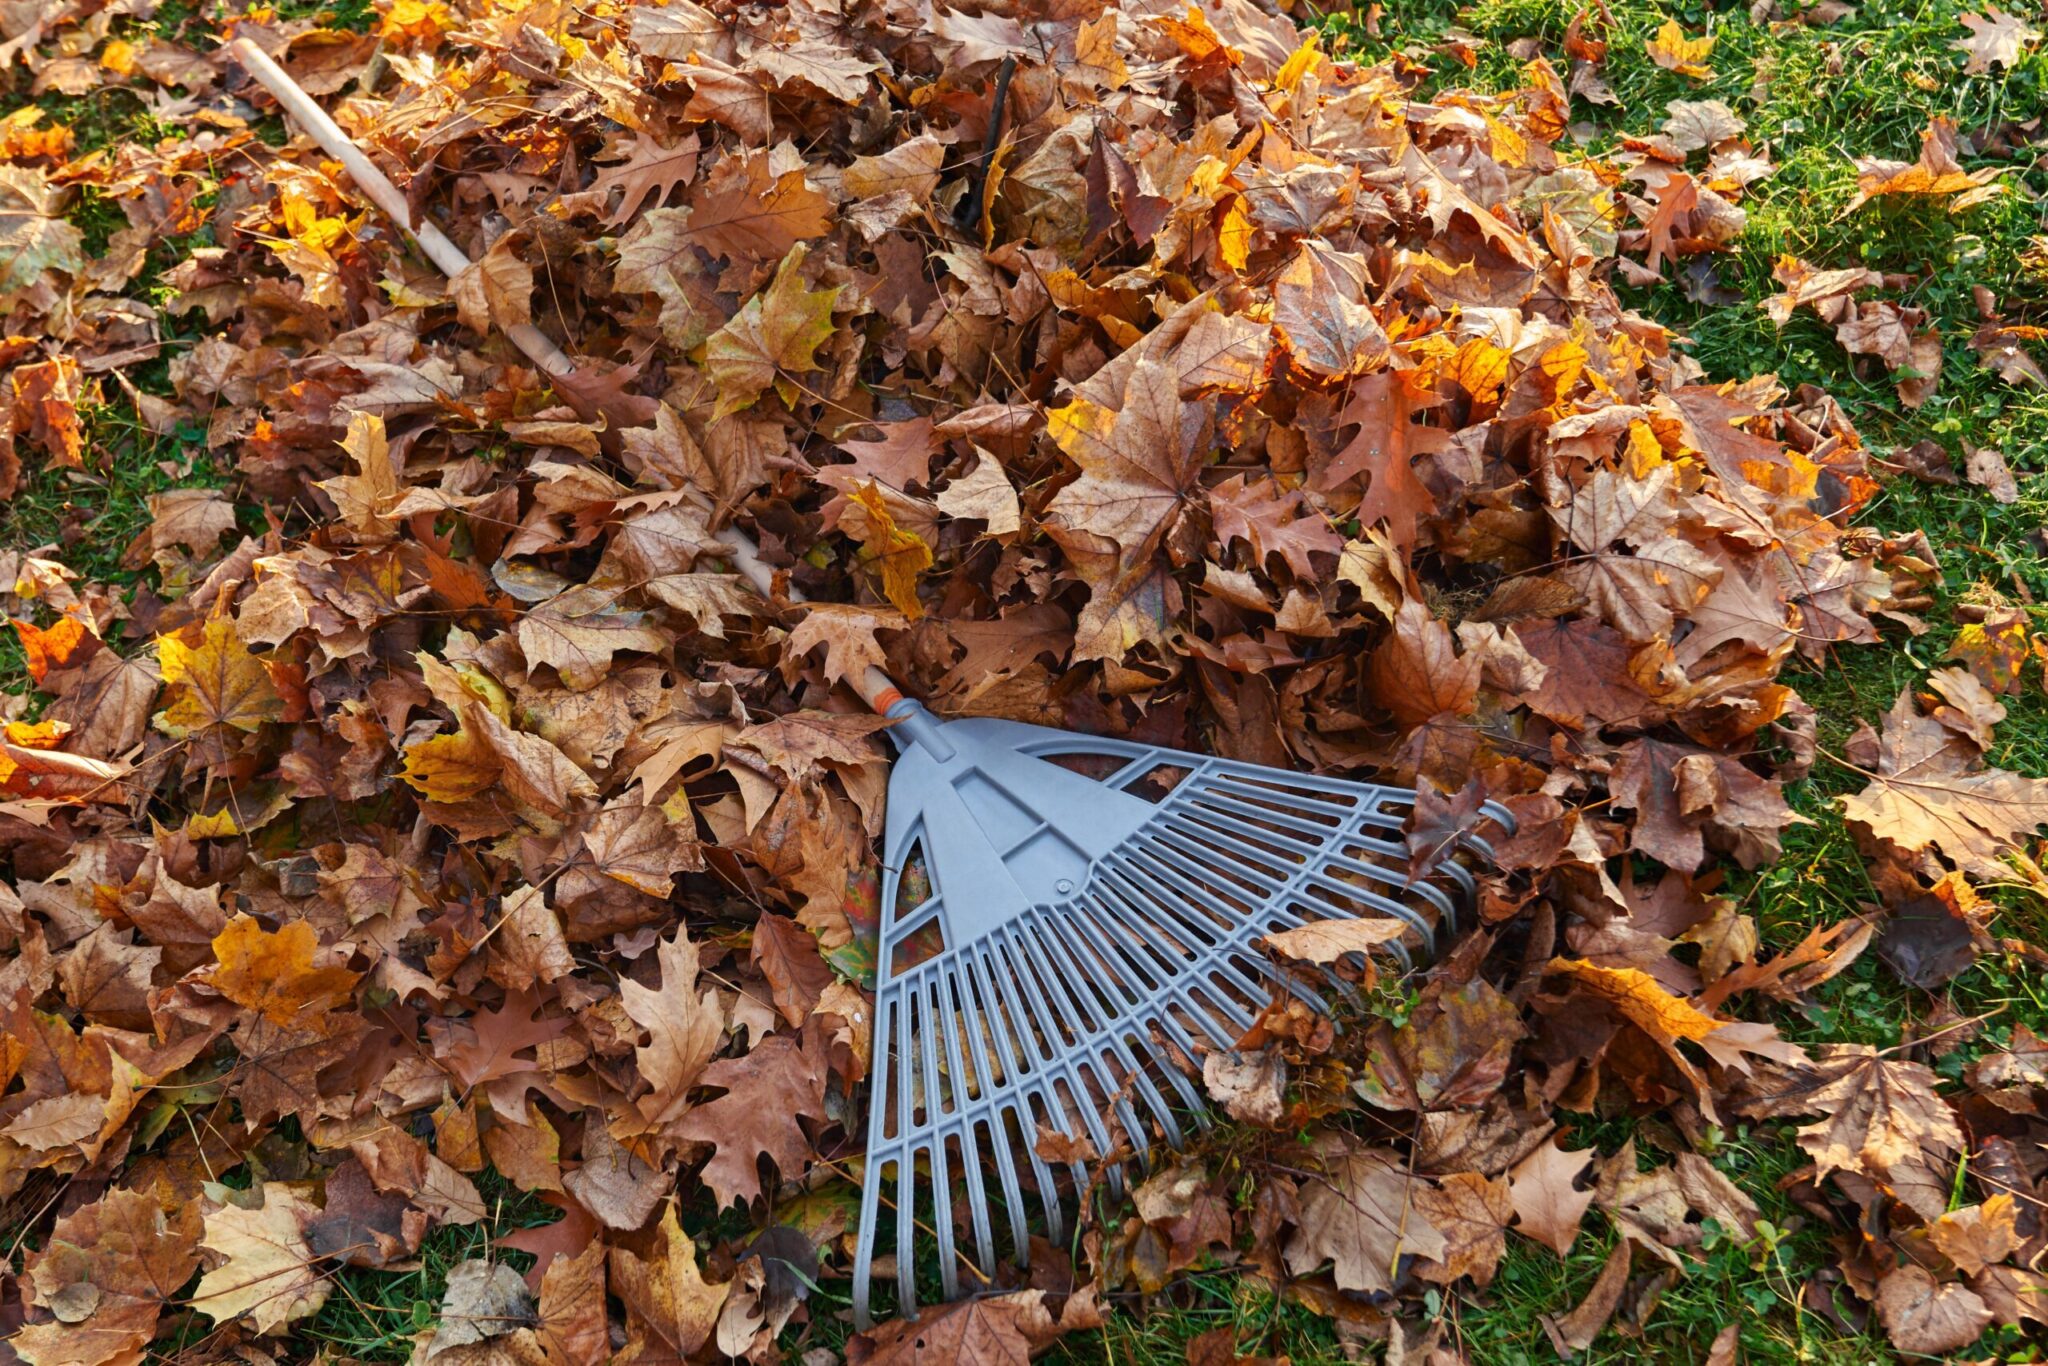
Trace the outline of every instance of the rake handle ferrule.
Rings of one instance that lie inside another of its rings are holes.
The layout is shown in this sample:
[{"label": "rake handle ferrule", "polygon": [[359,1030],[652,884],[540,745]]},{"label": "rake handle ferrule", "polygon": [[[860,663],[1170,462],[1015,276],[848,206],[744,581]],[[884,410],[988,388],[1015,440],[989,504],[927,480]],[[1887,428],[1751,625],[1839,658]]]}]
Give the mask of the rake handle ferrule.
[{"label": "rake handle ferrule", "polygon": [[[341,163],[358,188],[416,244],[438,270],[452,279],[471,267],[471,259],[431,221],[415,221],[406,196],[289,73],[249,38],[236,38],[228,46],[236,61],[262,85],[323,151]],[[573,374],[576,362],[558,345],[530,323],[506,326],[505,337],[552,379]],[[760,558],[758,546],[740,529],[728,526],[719,533],[721,545],[736,570],[764,597],[774,598],[774,571]],[[886,714],[906,697],[892,680],[878,669],[870,666],[848,684],[877,714]],[[805,601],[800,591],[786,585],[783,597],[792,602]],[[694,499],[709,510],[709,500],[693,490]]]}]

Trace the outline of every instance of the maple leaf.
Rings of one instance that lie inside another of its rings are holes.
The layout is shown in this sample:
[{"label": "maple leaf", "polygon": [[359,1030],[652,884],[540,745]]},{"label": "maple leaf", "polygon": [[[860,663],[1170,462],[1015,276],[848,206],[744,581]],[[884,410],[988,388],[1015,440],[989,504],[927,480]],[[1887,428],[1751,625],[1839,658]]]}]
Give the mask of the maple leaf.
[{"label": "maple leaf", "polygon": [[1322,964],[1333,963],[1350,954],[1368,954],[1370,950],[1397,939],[1406,931],[1406,926],[1398,920],[1341,918],[1313,921],[1295,928],[1266,935],[1261,942],[1280,953],[1297,960]]},{"label": "maple leaf", "polygon": [[1705,859],[1705,834],[1713,834],[1717,846],[1730,850],[1745,868],[1756,868],[1781,853],[1780,836],[1785,827],[1804,821],[1784,801],[1780,783],[1762,778],[1729,756],[1642,738],[1622,748],[1608,783],[1616,803],[1639,812],[1631,834],[1631,849],[1681,871],[1694,872]]},{"label": "maple leaf", "polygon": [[1909,853],[1934,848],[1966,870],[1999,877],[2000,858],[2021,837],[2048,821],[2048,779],[2033,779],[1984,765],[1977,746],[1932,717],[1920,714],[1909,689],[1902,692],[1883,722],[1883,731],[1873,747],[1874,771],[1865,789],[1840,799],[1845,817]]},{"label": "maple leaf", "polygon": [[935,498],[937,507],[949,517],[980,520],[986,523],[986,533],[992,537],[1006,537],[1023,529],[1022,510],[1017,492],[1000,463],[988,452],[980,452],[972,471],[951,479]]},{"label": "maple leaf", "polygon": [[2001,191],[1996,182],[2000,169],[1992,166],[1973,173],[1964,170],[1956,158],[1958,132],[1953,119],[1936,115],[1923,132],[1921,152],[1917,162],[1907,163],[1878,158],[1856,158],[1858,191],[1843,212],[1851,212],[1873,198],[1888,195],[1949,197],[1948,209],[1954,214],[1993,198]]},{"label": "maple leaf", "polygon": [[340,966],[315,964],[320,947],[318,933],[305,921],[292,921],[273,933],[249,915],[237,915],[211,942],[219,964],[211,983],[225,997],[281,1025],[295,1025],[307,1012],[316,1012],[353,988],[360,975]]},{"label": "maple leaf", "polygon": [[1680,612],[1689,611],[1708,595],[1721,571],[1716,563],[1688,541],[1670,532],[1678,514],[1671,497],[1672,468],[1660,465],[1647,480],[1636,480],[1620,472],[1602,470],[1576,492],[1566,508],[1550,510],[1552,518],[1578,552],[1560,575],[1612,625],[1632,640],[1646,640],[1669,634]]},{"label": "maple leaf", "polygon": [[181,546],[195,554],[204,555],[212,551],[221,537],[235,531],[236,523],[233,504],[215,489],[183,489],[150,495],[147,504],[151,518],[149,536],[151,547],[160,552]]},{"label": "maple leaf", "polygon": [[1813,1066],[1794,1072],[1783,1087],[1758,1096],[1743,1108],[1759,1118],[1815,1113],[1826,1118],[1798,1130],[1797,1143],[1815,1159],[1820,1178],[1839,1170],[1870,1178],[1890,1187],[1897,1197],[1932,1219],[1947,1210],[1951,1156],[1964,1148],[1965,1138],[1948,1103],[1937,1094],[1935,1074],[1920,1063],[1889,1057],[1865,1045],[1826,1045],[1817,1051]]},{"label": "maple leaf", "polygon": [[1078,399],[1048,414],[1048,432],[1082,474],[1047,504],[1054,536],[1073,549],[1112,555],[1120,572],[1148,565],[1194,484],[1209,434],[1212,404],[1183,401],[1175,375],[1163,364],[1145,359],[1132,368],[1117,407],[1107,408],[1090,399]]},{"label": "maple leaf", "polygon": [[792,672],[790,661],[799,660],[823,644],[826,650],[824,666],[827,679],[835,683],[860,675],[869,667],[881,667],[887,657],[877,637],[877,632],[904,630],[910,622],[902,614],[884,609],[833,604],[810,604],[803,619],[791,628],[785,646],[785,674]]},{"label": "maple leaf", "polygon": [[1417,726],[1439,715],[1461,715],[1471,710],[1480,684],[1481,662],[1474,654],[1457,655],[1450,632],[1418,598],[1404,601],[1395,618],[1395,633],[1372,654],[1368,674],[1375,700],[1404,725]]},{"label": "maple leaf", "polygon": [[178,740],[219,726],[255,733],[264,723],[283,719],[284,703],[265,664],[239,640],[231,620],[217,615],[182,633],[157,637],[157,656],[170,704],[154,718],[159,729]]},{"label": "maple leaf", "polygon": [[[831,202],[809,184],[801,168],[771,173],[768,152],[729,155],[715,166],[686,210],[681,210],[680,238],[702,248],[713,256],[764,261],[786,256],[799,242],[823,235],[831,225]],[[642,226],[658,216],[652,212],[642,219]],[[622,262],[628,249],[622,241]]]},{"label": "maple leaf", "polygon": [[[32,1366],[63,1366],[137,1359],[154,1335],[162,1308],[173,1301],[199,1266],[200,1211],[196,1203],[180,1203],[168,1214],[154,1195],[116,1188],[58,1218],[42,1250],[29,1254],[24,1268],[32,1304],[55,1315],[56,1322],[32,1322],[9,1340],[9,1346]],[[82,1299],[90,1303],[82,1318],[74,1308]]]},{"label": "maple leaf", "polygon": [[616,1245],[609,1252],[612,1288],[628,1311],[628,1352],[636,1359],[686,1358],[710,1340],[733,1282],[708,1283],[698,1266],[695,1245],[678,1223],[674,1204],[669,1204],[656,1227],[657,1241],[642,1254]]},{"label": "maple leaf", "polygon": [[1977,1275],[1991,1265],[2004,1260],[2018,1245],[2020,1240],[2017,1230],[2017,1207],[2012,1195],[2001,1193],[1990,1196],[1981,1204],[1950,1211],[1929,1226],[1929,1241],[1965,1275]]},{"label": "maple leaf", "polygon": [[1341,555],[1345,541],[1314,508],[1306,506],[1301,490],[1284,490],[1271,479],[1252,486],[1242,474],[1209,491],[1212,522],[1221,541],[1243,540],[1251,545],[1258,565],[1263,569],[1272,554],[1279,555],[1298,579],[1314,582],[1313,554]]},{"label": "maple leaf", "polygon": [[1338,377],[1383,368],[1391,355],[1390,341],[1366,301],[1368,273],[1364,257],[1333,251],[1318,242],[1304,241],[1286,270],[1273,282],[1274,325],[1296,363],[1317,378]]},{"label": "maple leaf", "polygon": [[462,324],[482,336],[532,321],[532,296],[535,280],[534,269],[519,248],[517,234],[507,234],[494,241],[486,252],[450,281],[449,290]]},{"label": "maple leaf", "polygon": [[397,523],[381,513],[401,495],[402,461],[391,451],[382,417],[361,411],[350,415],[347,431],[340,444],[357,466],[357,474],[319,481],[315,484],[333,499],[345,523],[358,532],[381,540],[390,537]]},{"label": "maple leaf", "polygon": [[1583,1216],[1596,1192],[1577,1189],[1576,1180],[1592,1166],[1593,1150],[1567,1152],[1547,1140],[1515,1166],[1509,1177],[1509,1193],[1518,1231],[1552,1248],[1561,1257],[1567,1254],[1578,1233]]},{"label": "maple leaf", "polygon": [[693,1107],[673,1129],[679,1139],[709,1144],[716,1150],[700,1174],[722,1208],[737,1202],[749,1202],[762,1195],[758,1161],[765,1155],[785,1177],[803,1171],[812,1151],[799,1119],[823,1120],[827,1118],[824,1095],[826,1065],[815,1029],[806,1029],[800,1041],[787,1034],[771,1035],[742,1057],[717,1060],[702,1070],[701,1085],[727,1088],[725,1096]]},{"label": "maple leaf", "polygon": [[1367,1146],[1343,1131],[1326,1131],[1310,1141],[1319,1165],[1301,1199],[1301,1222],[1282,1252],[1289,1270],[1301,1275],[1329,1262],[1340,1289],[1388,1292],[1398,1260],[1407,1254],[1439,1261],[1448,1249],[1443,1236],[1427,1219],[1416,1201],[1425,1184],[1410,1175],[1395,1154]]},{"label": "maple leaf", "polygon": [[76,273],[84,268],[83,235],[63,215],[58,191],[50,182],[47,172],[11,164],[0,170],[0,251],[4,251],[4,264],[0,264],[0,293],[10,294],[37,284],[49,270]]},{"label": "maple leaf", "polygon": [[2020,18],[1994,6],[1984,14],[1964,13],[1958,16],[1959,21],[1971,31],[1971,37],[1952,41],[1950,47],[1969,55],[1964,71],[1965,75],[1985,73],[1997,66],[2013,67],[2019,63],[2027,50],[2040,41],[2042,34]]},{"label": "maple leaf", "polygon": [[857,1358],[850,1348],[848,1359],[864,1366],[918,1366],[925,1362],[959,1363],[963,1366],[1023,1366],[1032,1356],[1032,1343],[1020,1326],[1020,1305],[1006,1297],[974,1297],[935,1308],[914,1321],[898,1319],[879,1326],[869,1337],[855,1340],[862,1350]]},{"label": "maple leaf", "polygon": [[1904,1352],[1942,1357],[1973,1344],[1994,1318],[1984,1300],[1971,1289],[1956,1283],[1938,1283],[1930,1272],[1918,1266],[1910,1265],[1890,1271],[1880,1282],[1876,1310],[1890,1342]]},{"label": "maple leaf", "polygon": [[1714,73],[1705,63],[1715,47],[1716,40],[1712,37],[1690,38],[1674,20],[1667,19],[1647,44],[1647,53],[1658,66],[1698,80],[1710,80]]},{"label": "maple leaf", "polygon": [[658,654],[669,646],[669,637],[649,624],[646,614],[618,608],[618,593],[588,584],[574,586],[523,614],[515,630],[529,664],[553,666],[566,686],[581,691],[597,686],[611,669],[614,656],[620,649]]},{"label": "maple leaf", "polygon": [[76,617],[66,616],[47,629],[37,627],[32,622],[10,619],[24,652],[31,677],[37,684],[43,684],[53,668],[63,670],[89,662],[99,650],[101,642],[84,621]]},{"label": "maple leaf", "polygon": [[769,286],[747,302],[733,318],[706,340],[704,366],[718,388],[719,397],[711,418],[714,422],[755,403],[772,383],[789,403],[793,404],[797,393],[786,377],[818,368],[814,352],[834,334],[833,314],[842,293],[839,287],[810,290],[800,273],[806,254],[800,245],[786,254]]},{"label": "maple leaf", "polygon": [[330,1293],[327,1279],[320,1274],[301,1226],[320,1212],[286,1183],[268,1180],[260,1185],[262,1204],[252,1209],[236,1203],[221,1204],[206,1211],[201,1245],[224,1259],[200,1279],[190,1303],[220,1325],[245,1315],[258,1334],[280,1333],[293,1321],[317,1314]]}]

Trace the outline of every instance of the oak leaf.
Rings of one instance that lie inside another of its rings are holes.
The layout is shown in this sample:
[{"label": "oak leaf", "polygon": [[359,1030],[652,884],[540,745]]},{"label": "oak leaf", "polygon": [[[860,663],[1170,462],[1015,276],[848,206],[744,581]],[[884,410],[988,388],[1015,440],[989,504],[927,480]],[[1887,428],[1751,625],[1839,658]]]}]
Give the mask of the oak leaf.
[{"label": "oak leaf", "polygon": [[710,1144],[716,1150],[702,1170],[702,1180],[710,1187],[720,1208],[760,1197],[759,1159],[766,1156],[786,1178],[803,1172],[811,1156],[810,1144],[798,1120],[805,1118],[822,1121],[828,1117],[825,1102],[826,1062],[814,1029],[806,1029],[801,1041],[787,1034],[773,1034],[741,1057],[718,1060],[703,1069],[700,1084],[726,1088],[726,1095],[692,1108],[674,1131],[679,1138]]},{"label": "oak leaf", "polygon": [[1818,1051],[1813,1066],[1793,1072],[1783,1085],[1746,1104],[1747,1112],[1764,1118],[1817,1113],[1825,1118],[1798,1131],[1797,1143],[1815,1159],[1820,1177],[1841,1170],[1888,1185],[1897,1197],[1930,1219],[1947,1211],[1951,1156],[1964,1148],[1965,1137],[1950,1106],[1935,1090],[1936,1076],[1921,1063],[1888,1057],[1865,1045],[1829,1045]]},{"label": "oak leaf", "polygon": [[627,1016],[648,1033],[649,1043],[634,1045],[638,1069],[653,1087],[661,1118],[681,1113],[686,1095],[722,1042],[726,1020],[715,990],[698,991],[699,950],[680,929],[658,948],[660,987],[648,988],[629,978],[620,979],[620,1002]]}]

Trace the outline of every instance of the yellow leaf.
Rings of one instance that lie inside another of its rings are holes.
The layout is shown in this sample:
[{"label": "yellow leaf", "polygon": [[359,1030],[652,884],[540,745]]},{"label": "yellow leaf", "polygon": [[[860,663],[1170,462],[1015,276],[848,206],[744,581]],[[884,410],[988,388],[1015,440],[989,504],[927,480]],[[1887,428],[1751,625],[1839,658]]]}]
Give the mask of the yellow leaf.
[{"label": "yellow leaf", "polygon": [[1584,960],[1553,958],[1546,967],[1549,972],[1569,974],[1588,992],[1609,1002],[1618,1012],[1652,1038],[1668,1047],[1679,1038],[1700,1041],[1724,1026],[1724,1022],[1713,1019],[1688,1000],[1670,993],[1645,971],[1629,968],[1607,968]]},{"label": "yellow leaf", "polygon": [[358,979],[358,974],[336,965],[316,966],[315,956],[320,947],[318,933],[305,921],[292,921],[273,934],[247,914],[237,916],[211,942],[218,964],[211,984],[223,996],[281,1025],[301,1024],[301,1015],[348,993]]},{"label": "yellow leaf", "polygon": [[1673,20],[1667,19],[1647,47],[1648,54],[1657,65],[1693,78],[1703,80],[1711,78],[1714,72],[1704,63],[1716,44],[1713,37],[1690,38]]},{"label": "yellow leaf", "polygon": [[1549,381],[1552,401],[1559,401],[1572,390],[1585,370],[1589,356],[1585,347],[1576,342],[1566,341],[1551,348],[1539,359],[1538,368],[1545,379]]},{"label": "yellow leaf", "polygon": [[348,234],[348,223],[344,218],[321,215],[317,207],[303,197],[287,192],[281,198],[279,221],[288,236],[314,252],[329,253]]},{"label": "yellow leaf", "polygon": [[870,481],[852,495],[852,501],[867,512],[865,534],[861,536],[864,558],[878,569],[884,596],[909,619],[918,620],[924,613],[916,592],[919,575],[933,564],[932,550],[920,537],[897,526],[876,486]]},{"label": "yellow leaf", "polygon": [[224,726],[250,732],[283,717],[283,702],[263,662],[236,637],[232,620],[214,616],[197,628],[197,642],[188,644],[196,628],[188,627],[179,633],[157,638],[160,669],[171,703],[154,718],[159,729],[178,740],[212,727]]},{"label": "yellow leaf", "polygon": [[455,18],[446,5],[437,0],[398,0],[387,13],[379,29],[379,36],[387,41],[404,39],[431,40],[455,26]]},{"label": "yellow leaf", "polygon": [[1651,425],[1640,419],[1632,419],[1629,426],[1627,452],[1629,472],[1638,479],[1647,478],[1654,469],[1666,461],[1663,449]]},{"label": "yellow leaf", "polygon": [[352,457],[358,472],[322,481],[315,484],[332,498],[345,523],[360,534],[389,538],[397,524],[380,514],[380,509],[398,498],[401,492],[398,464],[392,457],[382,417],[372,413],[358,412],[351,414],[345,436],[339,444]]},{"label": "yellow leaf", "polygon": [[785,257],[769,287],[747,302],[738,314],[706,340],[703,365],[719,389],[719,398],[713,414],[714,421],[754,404],[769,385],[786,376],[818,369],[815,350],[833,335],[832,313],[840,295],[837,286],[817,291],[807,288],[800,270],[806,251],[799,245]]},{"label": "yellow leaf", "polygon": [[1307,73],[1312,70],[1320,55],[1320,31],[1311,29],[1306,38],[1289,57],[1273,78],[1273,88],[1292,93]]},{"label": "yellow leaf", "polygon": [[466,726],[452,733],[433,736],[406,747],[401,778],[428,800],[443,803],[458,803],[480,795],[497,785],[503,767],[501,758],[480,734]]},{"label": "yellow leaf", "polygon": [[103,68],[123,77],[132,76],[136,71],[136,50],[133,44],[123,40],[117,39],[109,42],[101,52],[99,60]]},{"label": "yellow leaf", "polygon": [[1474,337],[1460,345],[1444,371],[1444,377],[1458,383],[1476,403],[1496,402],[1507,377],[1511,353],[1484,338]]},{"label": "yellow leaf", "polygon": [[1233,270],[1245,270],[1255,229],[1242,196],[1233,194],[1230,198],[1218,231],[1219,249],[1225,263]]}]

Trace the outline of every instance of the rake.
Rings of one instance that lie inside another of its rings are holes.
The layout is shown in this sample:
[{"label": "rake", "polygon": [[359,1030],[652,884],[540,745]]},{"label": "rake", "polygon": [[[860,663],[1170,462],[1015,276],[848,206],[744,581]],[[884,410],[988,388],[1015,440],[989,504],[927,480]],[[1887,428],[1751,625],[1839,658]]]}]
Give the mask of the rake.
[{"label": "rake", "polygon": [[[1060,1175],[1085,1190],[1089,1161],[1048,1161],[1040,1135],[1060,1135],[1053,1152],[1111,1154],[1123,1139],[1139,1161],[1211,1121],[1183,1061],[1235,1046],[1272,998],[1274,982],[1321,1007],[1313,987],[1276,974],[1254,945],[1262,936],[1330,918],[1391,918],[1404,928],[1383,946],[1406,970],[1452,932],[1475,890],[1471,873],[1448,858],[1437,866],[1449,888],[1411,876],[1402,833],[1417,800],[1413,790],[1308,775],[1172,749],[987,718],[940,721],[875,668],[850,682],[865,703],[889,720],[899,755],[890,777],[883,851],[871,1097],[854,1274],[854,1316],[867,1326],[886,1186],[890,1186],[898,1312],[915,1317],[913,1236],[925,1226],[935,1238],[944,1297],[960,1294],[959,1263],[994,1272],[999,1218],[1018,1264],[1029,1257],[1026,1174],[1051,1238],[1064,1238]],[[244,38],[231,51],[447,275],[461,272],[468,258],[431,224],[413,225],[403,195],[280,67]],[[539,330],[523,325],[506,335],[551,377],[568,378],[574,362]],[[772,600],[773,573],[739,531],[721,533],[737,570]],[[1511,830],[1509,813],[1488,802],[1481,814]],[[1468,833],[1459,842],[1484,859],[1492,850]],[[955,1201],[955,1183],[965,1188],[966,1220]]]}]

